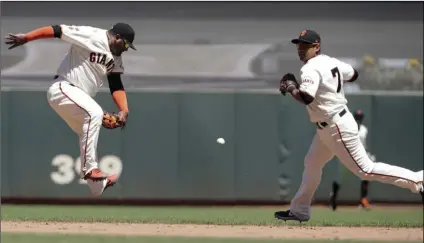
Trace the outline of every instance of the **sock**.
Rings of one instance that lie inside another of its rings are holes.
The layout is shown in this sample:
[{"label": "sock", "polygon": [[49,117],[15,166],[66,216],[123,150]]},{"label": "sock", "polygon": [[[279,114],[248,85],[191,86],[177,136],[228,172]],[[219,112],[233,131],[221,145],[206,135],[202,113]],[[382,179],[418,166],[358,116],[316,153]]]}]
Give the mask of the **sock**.
[{"label": "sock", "polygon": [[337,206],[337,197],[340,186],[335,180],[332,185],[332,191],[331,200],[330,198],[331,202],[331,203],[333,210],[335,210]]},{"label": "sock", "polygon": [[368,194],[368,191],[369,181],[364,180],[362,181],[361,182],[361,199],[364,198],[366,198]]}]

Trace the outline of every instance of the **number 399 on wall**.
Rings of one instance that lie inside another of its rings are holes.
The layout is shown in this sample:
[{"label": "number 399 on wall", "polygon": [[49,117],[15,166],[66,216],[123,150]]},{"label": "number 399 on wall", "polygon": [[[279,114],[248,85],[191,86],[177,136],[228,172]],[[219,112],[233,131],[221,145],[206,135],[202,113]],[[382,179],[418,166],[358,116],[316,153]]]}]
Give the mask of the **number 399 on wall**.
[{"label": "number 399 on wall", "polygon": [[[70,155],[64,154],[60,154],[55,156],[52,160],[52,166],[56,168],[56,171],[51,172],[50,176],[52,181],[56,184],[62,185],[71,184],[76,178],[80,184],[86,184],[85,180],[81,179],[81,171],[80,169],[81,165],[81,161],[79,156],[74,160]],[[114,174],[120,175],[122,171],[123,167],[122,162],[120,158],[114,155],[106,155],[99,160],[98,165],[100,170],[109,175]]]}]

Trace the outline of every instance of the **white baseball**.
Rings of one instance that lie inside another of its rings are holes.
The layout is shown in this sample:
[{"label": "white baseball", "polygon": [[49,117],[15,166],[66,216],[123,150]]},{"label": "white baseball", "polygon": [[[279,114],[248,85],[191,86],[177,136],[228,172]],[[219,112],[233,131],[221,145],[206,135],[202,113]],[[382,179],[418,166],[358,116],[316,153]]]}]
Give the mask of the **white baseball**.
[{"label": "white baseball", "polygon": [[219,144],[225,144],[225,140],[222,138],[218,138],[217,141]]}]

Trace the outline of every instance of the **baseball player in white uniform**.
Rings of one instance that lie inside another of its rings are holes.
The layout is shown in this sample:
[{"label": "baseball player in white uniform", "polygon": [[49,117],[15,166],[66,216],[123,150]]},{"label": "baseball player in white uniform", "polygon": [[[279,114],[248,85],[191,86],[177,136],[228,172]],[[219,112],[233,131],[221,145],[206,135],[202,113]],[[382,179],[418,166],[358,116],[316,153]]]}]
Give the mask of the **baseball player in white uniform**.
[{"label": "baseball player in white uniform", "polygon": [[6,38],[6,44],[10,45],[9,50],[37,39],[58,38],[71,44],[70,48],[59,67],[53,82],[47,92],[47,101],[53,109],[79,137],[81,164],[81,177],[86,180],[93,196],[100,196],[109,187],[115,184],[117,180],[117,175],[107,175],[98,168],[97,146],[104,113],[99,104],[93,99],[107,76],[112,97],[120,111],[119,116],[125,123],[129,112],[125,90],[120,77],[124,70],[121,55],[130,48],[134,49],[133,42],[135,35],[134,31],[130,25],[123,23],[118,23],[108,30],[87,26],[58,25],[46,26],[36,29],[25,34],[10,34]]},{"label": "baseball player in white uniform", "polygon": [[[369,158],[373,161],[375,161],[375,156],[369,152],[367,146],[367,142],[368,128],[363,124],[363,120],[365,116],[363,112],[359,109],[353,112],[354,118],[358,125],[358,132],[359,138],[362,144],[367,152]],[[342,167],[339,163],[337,166],[339,171],[338,176],[342,178],[334,179],[332,186],[332,191],[330,195],[330,206],[334,212],[336,210],[338,205],[337,202],[338,193],[339,191],[341,182],[346,172],[346,168]],[[369,182],[368,180],[361,180],[360,193],[360,206],[365,209],[370,209],[371,206],[367,197],[368,196]]]},{"label": "baseball player in white uniform", "polygon": [[366,151],[359,138],[358,131],[358,126],[353,116],[349,111],[343,89],[344,82],[352,82],[357,79],[358,73],[352,66],[337,59],[321,53],[321,37],[313,30],[303,30],[298,38],[292,40],[291,42],[296,45],[299,57],[304,64],[300,72],[300,84],[297,83],[295,76],[291,73],[284,74],[280,82],[280,92],[284,95],[289,92],[293,98],[306,106],[311,122],[317,126],[316,132],[304,161],[304,170],[300,187],[292,200],[288,210],[275,212],[274,216],[278,219],[287,220],[308,221],[311,217],[311,201],[320,182],[324,165],[335,156],[352,172],[364,180],[374,180],[408,189],[415,193],[423,193],[423,170],[416,172],[400,167],[373,161],[369,158]]}]

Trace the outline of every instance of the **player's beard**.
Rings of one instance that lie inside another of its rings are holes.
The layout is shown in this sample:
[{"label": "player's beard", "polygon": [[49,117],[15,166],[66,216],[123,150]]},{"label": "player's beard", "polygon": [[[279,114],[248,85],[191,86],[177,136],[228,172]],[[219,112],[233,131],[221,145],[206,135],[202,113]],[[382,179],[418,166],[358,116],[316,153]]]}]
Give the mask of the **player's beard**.
[{"label": "player's beard", "polygon": [[120,56],[122,52],[120,54],[119,51],[118,52],[116,47],[115,47],[111,49],[112,54],[116,56]]},{"label": "player's beard", "polygon": [[298,52],[299,59],[302,61],[305,61],[306,55],[306,53],[304,52]]},{"label": "player's beard", "polygon": [[114,44],[115,45],[111,45],[110,49],[112,54],[116,56],[121,56],[121,55],[123,52],[122,48],[118,45]]}]

